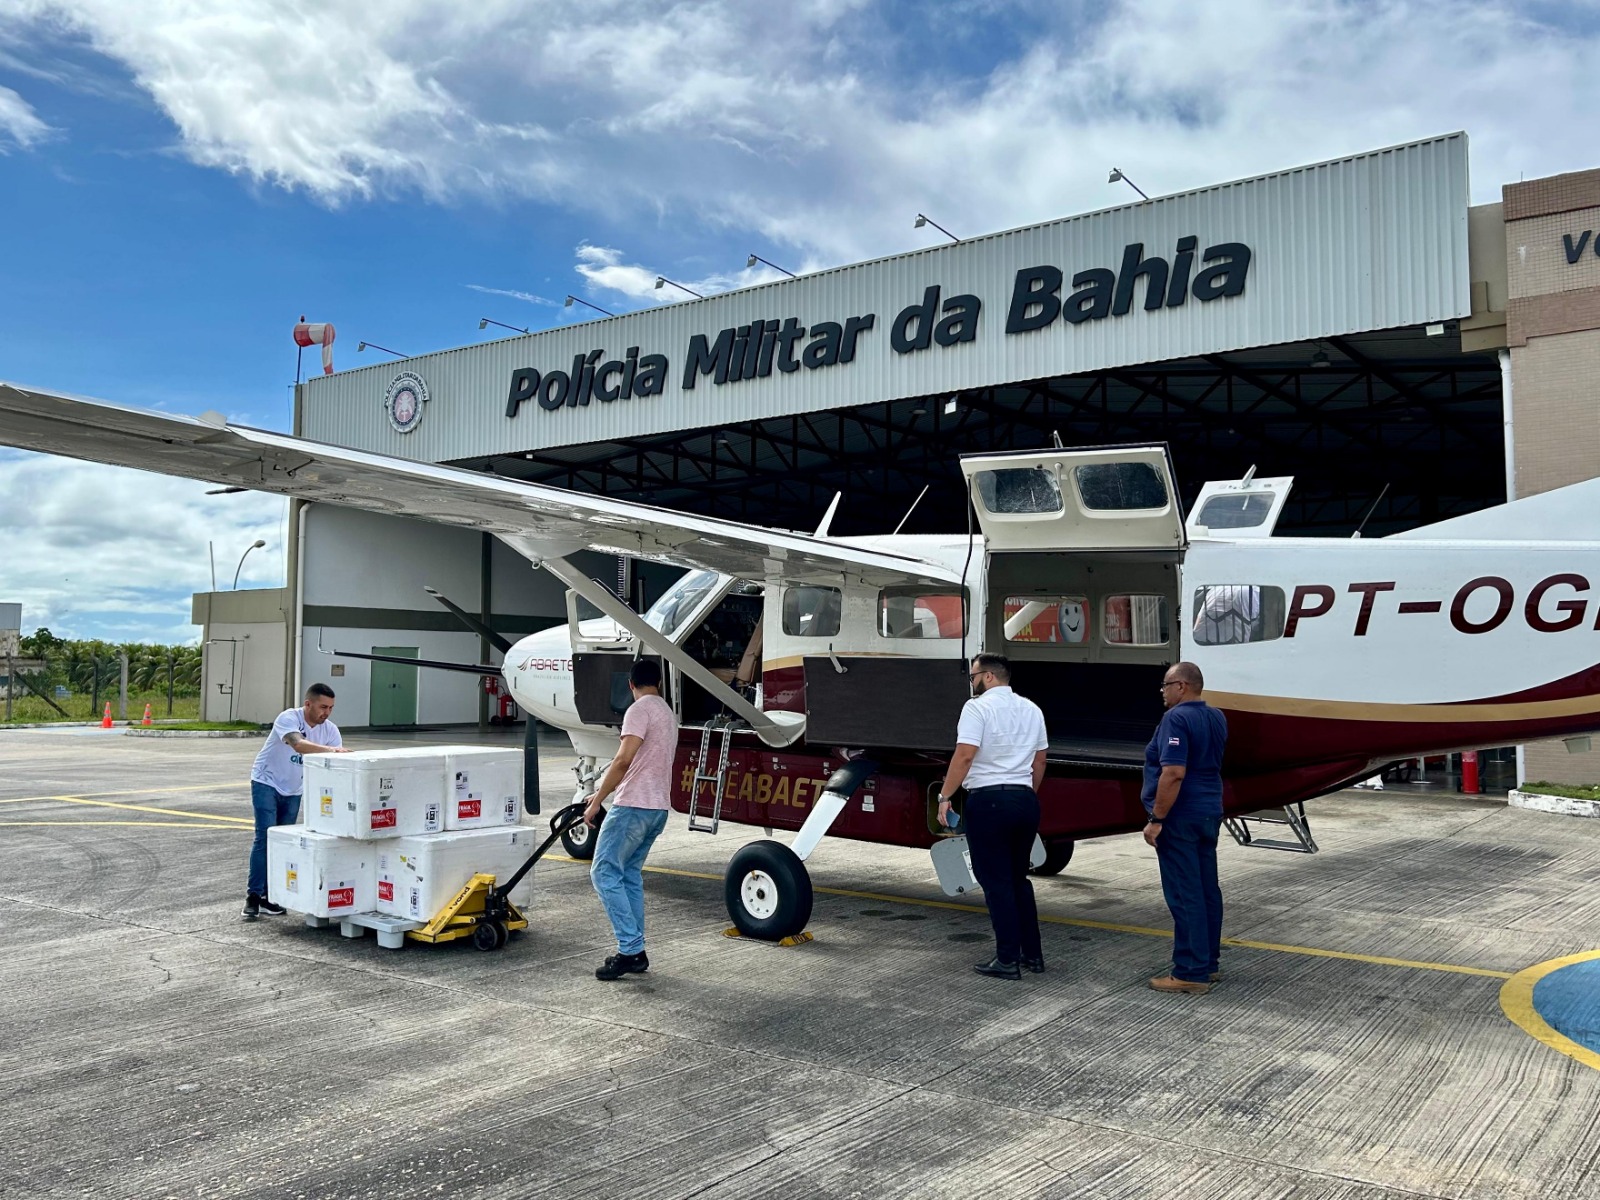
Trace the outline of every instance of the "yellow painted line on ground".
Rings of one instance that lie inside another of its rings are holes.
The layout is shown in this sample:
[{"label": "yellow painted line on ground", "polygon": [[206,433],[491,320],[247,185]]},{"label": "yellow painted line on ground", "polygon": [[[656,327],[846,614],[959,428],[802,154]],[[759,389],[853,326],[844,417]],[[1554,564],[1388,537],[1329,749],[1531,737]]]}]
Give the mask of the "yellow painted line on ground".
[{"label": "yellow painted line on ground", "polygon": [[[222,784],[140,789],[80,794],[73,797],[80,799],[100,798],[104,797],[178,793],[186,792],[223,790],[237,785],[230,782]],[[59,795],[43,795],[0,799],[0,804],[9,804],[61,799]]]},{"label": "yellow painted line on ground", "polygon": [[0,827],[15,827],[112,826],[154,828],[208,829],[213,830],[232,828],[242,831],[250,831],[242,826],[220,825],[204,822],[181,822],[146,820],[128,820],[124,821],[106,820],[73,820],[64,819],[52,821],[0,821]]},{"label": "yellow painted line on ground", "polygon": [[[1223,944],[1228,946],[1405,968],[1511,980],[1514,976],[1509,972],[1458,965],[1241,939],[1223,938]],[[814,892],[849,898],[910,905],[987,916],[986,909],[971,904],[882,893],[816,886]],[[1040,913],[1039,920],[1046,923],[1171,940],[1170,930],[1058,916]],[[722,875],[647,865],[644,871],[721,882]],[[545,855],[547,859],[581,864],[581,860],[559,855]]]},{"label": "yellow painted line on ground", "polygon": [[255,818],[203,813],[152,806],[145,806],[76,796],[58,795],[42,798],[47,800],[111,808],[119,810],[144,812],[162,815],[186,817],[219,822],[228,825],[253,827]]},{"label": "yellow painted line on ground", "polygon": [[1501,988],[1499,999],[1502,1010],[1509,1019],[1537,1040],[1565,1055],[1592,1068],[1600,1069],[1600,1054],[1568,1038],[1549,1025],[1533,1006],[1533,994],[1536,984],[1548,974],[1567,966],[1600,958],[1600,949],[1555,959],[1531,966],[1511,976]]}]

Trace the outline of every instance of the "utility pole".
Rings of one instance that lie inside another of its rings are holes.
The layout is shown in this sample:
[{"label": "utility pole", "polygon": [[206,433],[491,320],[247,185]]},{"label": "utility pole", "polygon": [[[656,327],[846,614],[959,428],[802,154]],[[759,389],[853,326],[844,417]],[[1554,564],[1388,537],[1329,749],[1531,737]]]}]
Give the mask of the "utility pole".
[{"label": "utility pole", "polygon": [[129,675],[129,660],[126,651],[119,654],[120,663],[119,678],[119,719],[127,722],[127,702]]}]

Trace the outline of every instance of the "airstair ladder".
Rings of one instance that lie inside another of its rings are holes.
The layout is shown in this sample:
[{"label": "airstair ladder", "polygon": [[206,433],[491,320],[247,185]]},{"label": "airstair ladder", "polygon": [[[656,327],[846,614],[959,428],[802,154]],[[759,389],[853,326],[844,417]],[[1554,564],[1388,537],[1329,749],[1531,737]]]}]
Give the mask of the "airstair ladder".
[{"label": "airstair ladder", "polygon": [[[1269,817],[1256,813],[1224,818],[1224,824],[1239,845],[1297,853],[1313,854],[1318,851],[1302,804],[1283,807],[1283,817]],[[1265,838],[1253,836],[1251,825],[1287,827],[1294,837],[1294,841],[1277,838]]]},{"label": "airstair ladder", "polygon": [[[690,831],[715,834],[719,827],[721,810],[730,762],[730,746],[733,733],[733,721],[708,723],[703,729],[691,790],[688,813],[688,827]],[[709,814],[702,813],[700,799],[702,787],[705,783],[712,786],[712,804]],[[717,751],[717,766],[714,772],[707,771],[713,740],[720,736],[720,745]]]}]

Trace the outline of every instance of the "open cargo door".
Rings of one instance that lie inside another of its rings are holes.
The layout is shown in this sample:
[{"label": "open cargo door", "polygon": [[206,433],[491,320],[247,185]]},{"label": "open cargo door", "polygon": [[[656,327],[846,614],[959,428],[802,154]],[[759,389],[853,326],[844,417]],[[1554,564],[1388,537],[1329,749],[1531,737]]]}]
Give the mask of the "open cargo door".
[{"label": "open cargo door", "polygon": [[1186,524],[1189,538],[1217,536],[1229,539],[1270,538],[1292,487],[1293,477],[1258,478],[1248,475],[1242,480],[1207,482],[1201,490]]},{"label": "open cargo door", "polygon": [[1055,450],[964,456],[960,462],[990,551],[1110,550],[1183,550],[1187,539],[1169,454],[1164,443],[1080,450]]}]

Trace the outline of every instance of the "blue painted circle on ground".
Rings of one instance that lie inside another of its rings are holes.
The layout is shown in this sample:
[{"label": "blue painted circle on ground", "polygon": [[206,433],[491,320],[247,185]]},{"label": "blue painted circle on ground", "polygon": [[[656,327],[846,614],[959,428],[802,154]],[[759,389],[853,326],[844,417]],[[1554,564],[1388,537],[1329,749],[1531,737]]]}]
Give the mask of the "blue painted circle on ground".
[{"label": "blue painted circle on ground", "polygon": [[1543,977],[1535,984],[1532,995],[1533,1006],[1543,1020],[1555,1030],[1580,1045],[1600,1054],[1600,959],[1592,959],[1560,968]]}]

